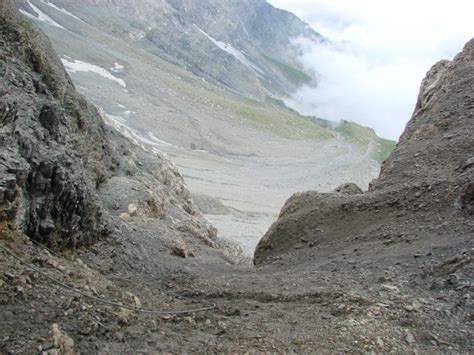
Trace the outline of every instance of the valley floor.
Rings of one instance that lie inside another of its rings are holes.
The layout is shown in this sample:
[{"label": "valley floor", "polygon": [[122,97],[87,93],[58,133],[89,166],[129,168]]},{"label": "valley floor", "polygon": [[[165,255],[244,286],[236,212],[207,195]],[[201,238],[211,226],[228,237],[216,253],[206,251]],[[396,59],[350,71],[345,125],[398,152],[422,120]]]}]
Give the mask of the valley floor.
[{"label": "valley floor", "polygon": [[[255,135],[252,147],[247,147],[247,152],[227,154],[218,154],[204,150],[194,150],[163,142],[150,131],[149,135],[131,127],[133,121],[108,115],[109,123],[135,139],[147,149],[165,152],[177,166],[194,197],[198,207],[208,220],[218,228],[219,237],[236,242],[241,246],[246,256],[251,257],[258,242],[278,216],[280,210],[286,200],[296,192],[308,190],[327,192],[346,182],[355,181],[363,188],[367,188],[369,180],[376,177],[379,169],[376,162],[367,158],[373,148],[370,144],[365,153],[342,139],[332,139],[327,141],[286,139],[262,132],[253,132],[250,127],[239,128],[248,131],[248,136]],[[209,118],[209,128],[212,122]]]}]

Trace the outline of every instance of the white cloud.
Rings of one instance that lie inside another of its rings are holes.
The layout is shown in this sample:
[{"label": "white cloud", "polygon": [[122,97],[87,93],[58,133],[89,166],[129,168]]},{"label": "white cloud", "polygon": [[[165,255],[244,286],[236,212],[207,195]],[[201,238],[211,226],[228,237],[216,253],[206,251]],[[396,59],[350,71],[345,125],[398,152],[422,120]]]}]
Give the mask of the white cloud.
[{"label": "white cloud", "polygon": [[391,138],[398,138],[410,116],[414,107],[419,85],[427,70],[437,61],[455,55],[474,34],[474,23],[472,17],[474,6],[470,1],[452,0],[448,3],[439,1],[386,1],[364,0],[355,1],[345,0],[270,0],[273,5],[293,12],[312,25],[314,29],[332,40],[335,45],[308,46],[308,43],[298,42],[304,48],[303,63],[320,75],[320,84],[317,90],[305,88],[297,92],[290,105],[306,114],[313,114],[335,120],[344,119],[356,121],[374,128],[380,135]]}]

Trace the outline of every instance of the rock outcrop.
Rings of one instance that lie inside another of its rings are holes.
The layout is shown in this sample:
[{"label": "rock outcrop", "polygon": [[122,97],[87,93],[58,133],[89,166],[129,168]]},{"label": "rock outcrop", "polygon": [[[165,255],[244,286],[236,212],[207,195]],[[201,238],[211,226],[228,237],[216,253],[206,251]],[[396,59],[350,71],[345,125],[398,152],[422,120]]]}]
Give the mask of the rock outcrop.
[{"label": "rock outcrop", "polygon": [[15,8],[11,1],[1,1],[0,6],[0,141],[0,222],[4,222],[24,233],[31,238],[49,246],[60,248],[72,248],[93,243],[117,229],[117,222],[120,214],[127,214],[132,218],[150,218],[165,224],[168,229],[184,224],[194,231],[194,235],[209,245],[217,247],[215,234],[196,210],[181,176],[171,163],[163,156],[152,154],[133,144],[112,127],[105,124],[98,110],[77,93],[70,79],[45,35]]},{"label": "rock outcrop", "polygon": [[308,245],[331,245],[338,242],[360,239],[367,240],[381,238],[381,229],[389,242],[395,242],[391,237],[417,232],[415,237],[422,240],[425,232],[439,225],[450,226],[450,235],[440,233],[439,240],[453,238],[456,234],[462,238],[470,233],[467,221],[472,218],[474,171],[474,40],[470,40],[462,52],[451,61],[442,61],[433,66],[423,81],[415,110],[395,150],[383,164],[379,178],[372,182],[368,192],[361,194],[340,194],[345,191],[358,191],[341,186],[335,193],[325,194],[314,192],[298,193],[288,200],[282,210],[278,219],[258,244],[254,257],[255,264],[262,264],[300,247],[302,242]]},{"label": "rock outcrop", "polygon": [[9,1],[3,1],[0,10],[0,29],[1,33],[0,68],[2,79],[0,84],[1,150],[0,157],[1,219],[10,221],[32,238],[51,245],[72,246],[91,243],[107,233],[107,223],[99,204],[96,189],[119,165],[117,157],[113,155],[107,137],[106,128],[98,117],[96,110],[77,93],[46,37],[16,11]]}]

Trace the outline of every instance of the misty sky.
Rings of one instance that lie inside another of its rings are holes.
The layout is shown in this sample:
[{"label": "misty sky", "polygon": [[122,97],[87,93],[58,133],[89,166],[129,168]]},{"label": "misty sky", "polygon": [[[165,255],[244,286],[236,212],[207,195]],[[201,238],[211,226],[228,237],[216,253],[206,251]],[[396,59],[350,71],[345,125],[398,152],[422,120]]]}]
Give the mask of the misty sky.
[{"label": "misty sky", "polygon": [[441,59],[451,59],[474,34],[474,2],[455,0],[445,1],[405,0],[391,1],[359,0],[268,0],[275,6],[293,12],[324,36],[332,40],[332,45],[313,45],[295,38],[295,43],[303,49],[302,61],[307,68],[318,73],[319,89],[304,88],[295,93],[294,98],[286,103],[304,114],[313,115],[338,121],[342,119],[355,121],[375,129],[378,135],[397,140],[413,111],[420,82],[431,65]]}]

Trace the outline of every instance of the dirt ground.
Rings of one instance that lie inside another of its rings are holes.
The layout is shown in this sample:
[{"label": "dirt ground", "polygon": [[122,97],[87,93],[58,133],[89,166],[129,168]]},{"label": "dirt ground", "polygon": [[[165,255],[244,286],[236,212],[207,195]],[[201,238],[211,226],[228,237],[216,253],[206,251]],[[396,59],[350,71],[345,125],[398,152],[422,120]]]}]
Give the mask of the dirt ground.
[{"label": "dirt ground", "polygon": [[[340,352],[363,353],[471,353],[474,349],[472,341],[472,237],[469,248],[464,237],[444,246],[436,243],[436,234],[448,232],[442,226],[427,235],[432,240],[431,248],[411,235],[389,244],[388,239],[361,241],[355,250],[346,240],[314,247],[302,246],[261,268],[254,268],[248,260],[230,260],[211,248],[195,249],[195,257],[183,259],[166,251],[141,246],[147,236],[141,234],[141,225],[129,222],[136,233],[133,239],[117,235],[96,245],[92,250],[69,255],[55,255],[6,228],[2,229],[0,259],[2,317],[0,339],[2,352],[6,354],[41,353],[68,353],[67,342],[54,340],[51,330],[54,324],[75,343],[70,350],[81,354],[154,353],[335,353]],[[129,308],[111,305],[107,302],[121,303]],[[175,315],[171,312],[189,310]],[[21,262],[12,255],[21,256]]]}]

